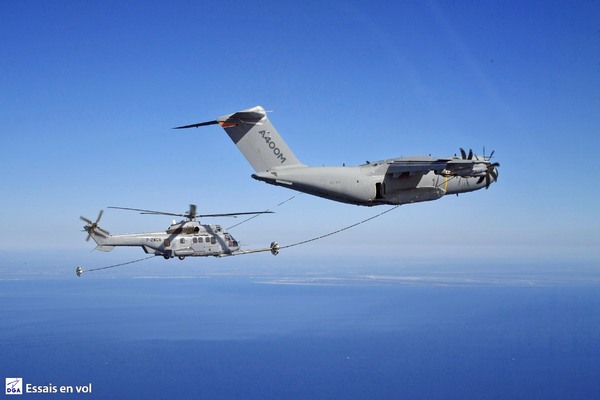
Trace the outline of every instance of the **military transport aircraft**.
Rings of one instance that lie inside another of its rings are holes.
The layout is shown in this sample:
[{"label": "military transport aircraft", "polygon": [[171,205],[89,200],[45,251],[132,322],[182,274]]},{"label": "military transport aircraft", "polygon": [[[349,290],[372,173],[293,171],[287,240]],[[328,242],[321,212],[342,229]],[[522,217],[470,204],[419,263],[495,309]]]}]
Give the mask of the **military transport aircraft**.
[{"label": "military transport aircraft", "polygon": [[110,208],[137,211],[143,214],[177,216],[186,218],[179,222],[174,221],[165,231],[146,233],[112,235],[97,224],[104,213],[102,209],[95,222],[84,217],[80,217],[86,224],[83,228],[88,234],[86,241],[92,238],[97,244],[96,250],[110,251],[117,246],[128,246],[141,247],[147,254],[162,255],[166,260],[176,256],[181,260],[188,256],[211,256],[220,257],[253,253],[265,251],[271,251],[275,256],[280,248],[276,242],[272,242],[270,248],[244,251],[240,250],[241,245],[227,232],[218,225],[201,224],[196,218],[205,217],[219,217],[271,213],[271,211],[200,215],[196,213],[196,205],[190,205],[189,211],[184,214],[169,213],[158,211],[119,207],[108,207]]},{"label": "military transport aircraft", "polygon": [[498,179],[498,171],[499,163],[491,161],[494,151],[488,157],[474,155],[472,150],[467,153],[461,148],[461,156],[441,158],[426,156],[417,156],[388,159],[356,166],[334,166],[312,167],[302,164],[290,149],[270,122],[264,109],[260,106],[251,108],[220,117],[215,120],[191,125],[181,126],[173,129],[191,128],[217,124],[223,128],[254,169],[253,178],[271,184],[345,203],[367,206],[384,205],[396,205],[426,201],[436,200],[447,194],[457,194],[487,188]]}]

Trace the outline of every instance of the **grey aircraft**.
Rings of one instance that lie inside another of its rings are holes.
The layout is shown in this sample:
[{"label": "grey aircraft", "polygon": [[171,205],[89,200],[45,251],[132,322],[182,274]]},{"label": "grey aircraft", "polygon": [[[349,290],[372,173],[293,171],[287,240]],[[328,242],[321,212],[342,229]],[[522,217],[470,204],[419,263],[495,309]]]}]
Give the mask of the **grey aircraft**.
[{"label": "grey aircraft", "polygon": [[268,118],[265,110],[260,106],[251,108],[220,117],[215,120],[196,124],[177,127],[173,129],[191,128],[217,124],[223,128],[254,169],[253,178],[273,185],[280,186],[340,202],[364,206],[387,205],[398,205],[426,201],[436,200],[447,194],[457,194],[487,188],[498,179],[498,171],[499,163],[491,161],[494,151],[488,156],[477,156],[470,150],[468,154],[461,148],[461,157],[456,156],[441,158],[426,156],[417,156],[388,159],[355,166],[331,166],[313,167],[302,164],[283,140]]},{"label": "grey aircraft", "polygon": [[211,256],[220,257],[254,253],[265,251],[271,251],[274,256],[278,253],[279,247],[276,242],[272,242],[270,248],[244,251],[240,250],[241,245],[232,236],[218,225],[201,224],[196,218],[205,217],[220,217],[272,213],[267,211],[261,212],[252,212],[203,215],[196,213],[196,205],[190,205],[190,210],[184,214],[168,213],[157,211],[119,207],[108,207],[110,208],[137,211],[143,214],[177,216],[186,218],[179,222],[174,221],[165,231],[145,233],[125,234],[112,235],[97,224],[104,213],[102,209],[95,222],[84,217],[80,217],[86,224],[83,228],[88,234],[86,241],[92,238],[97,244],[96,250],[109,251],[118,246],[126,246],[141,247],[145,253],[162,256],[167,260],[176,256],[181,260],[188,256]]}]

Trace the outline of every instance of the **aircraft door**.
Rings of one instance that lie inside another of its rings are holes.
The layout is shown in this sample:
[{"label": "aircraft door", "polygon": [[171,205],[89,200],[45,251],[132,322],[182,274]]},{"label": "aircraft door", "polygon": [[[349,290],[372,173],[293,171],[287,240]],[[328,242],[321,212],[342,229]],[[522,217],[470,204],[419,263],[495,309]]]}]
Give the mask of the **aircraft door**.
[{"label": "aircraft door", "polygon": [[[206,252],[205,241],[205,237],[201,236],[194,236],[191,240],[191,244],[192,248],[197,255],[198,253],[202,254]],[[206,239],[208,239],[207,236]]]}]

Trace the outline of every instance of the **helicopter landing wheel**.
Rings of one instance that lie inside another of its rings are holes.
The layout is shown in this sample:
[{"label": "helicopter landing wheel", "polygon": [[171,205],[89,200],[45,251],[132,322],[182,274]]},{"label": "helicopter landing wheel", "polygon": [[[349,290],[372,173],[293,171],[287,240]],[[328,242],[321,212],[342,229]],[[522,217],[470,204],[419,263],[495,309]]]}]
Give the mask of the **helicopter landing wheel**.
[{"label": "helicopter landing wheel", "polygon": [[185,258],[185,256],[178,256],[179,260],[184,260]]},{"label": "helicopter landing wheel", "polygon": [[165,254],[163,255],[164,259],[168,260],[170,257],[169,255]]}]

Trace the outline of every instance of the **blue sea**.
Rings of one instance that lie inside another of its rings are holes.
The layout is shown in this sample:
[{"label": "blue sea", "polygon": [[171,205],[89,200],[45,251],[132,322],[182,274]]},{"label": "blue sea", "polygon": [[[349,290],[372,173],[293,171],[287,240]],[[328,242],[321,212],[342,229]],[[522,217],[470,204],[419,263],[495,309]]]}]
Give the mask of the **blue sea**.
[{"label": "blue sea", "polygon": [[24,398],[134,399],[473,399],[600,399],[600,281],[594,268],[586,268],[583,274],[543,275],[541,266],[536,273],[488,274],[481,271],[419,274],[412,271],[380,274],[360,273],[286,276],[218,275],[177,276],[122,276],[97,272],[95,276],[0,280],[0,365],[5,377],[22,377],[24,386],[90,386],[91,394],[24,394]]}]

